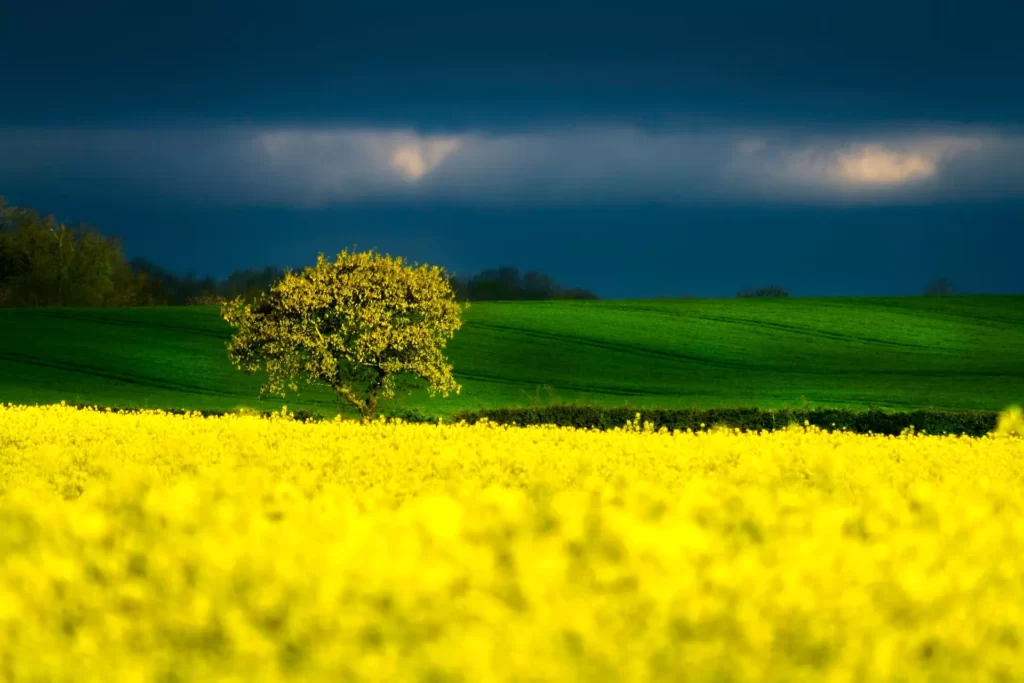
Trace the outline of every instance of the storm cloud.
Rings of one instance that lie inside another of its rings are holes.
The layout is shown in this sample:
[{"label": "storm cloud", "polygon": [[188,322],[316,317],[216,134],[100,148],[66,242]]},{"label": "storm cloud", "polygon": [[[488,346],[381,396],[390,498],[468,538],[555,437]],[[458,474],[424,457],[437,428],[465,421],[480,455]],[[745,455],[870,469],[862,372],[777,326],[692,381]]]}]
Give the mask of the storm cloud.
[{"label": "storm cloud", "polygon": [[407,129],[340,127],[221,127],[205,129],[76,129],[12,128],[0,130],[0,183],[46,178],[55,185],[86,186],[98,194],[130,191],[226,204],[317,207],[376,200],[435,201],[476,204],[579,205],[634,202],[679,203],[752,202],[894,204],[984,200],[1024,196],[1024,135],[1014,131],[978,127],[810,132],[799,129],[677,128],[646,129],[625,125],[582,125],[515,132],[426,134]]}]

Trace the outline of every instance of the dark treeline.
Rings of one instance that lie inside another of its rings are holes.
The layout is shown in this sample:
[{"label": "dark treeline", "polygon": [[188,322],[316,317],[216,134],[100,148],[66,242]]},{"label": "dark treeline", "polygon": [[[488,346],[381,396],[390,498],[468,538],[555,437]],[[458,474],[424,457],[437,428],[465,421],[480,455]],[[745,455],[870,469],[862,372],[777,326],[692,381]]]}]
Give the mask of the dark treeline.
[{"label": "dark treeline", "polygon": [[[285,268],[268,266],[237,271],[222,280],[190,274],[175,274],[144,258],[125,260],[119,238],[105,236],[88,224],[67,225],[29,208],[10,206],[0,196],[0,307],[83,306],[209,305],[238,297],[251,301],[285,275]],[[534,270],[522,273],[515,266],[486,269],[468,278],[452,276],[451,283],[458,301],[541,300],[571,299],[596,300],[599,296],[586,289],[564,287],[547,274]],[[737,297],[789,297],[788,291],[780,285],[738,291]],[[924,294],[939,296],[956,294],[948,278],[938,278],[927,284]]]},{"label": "dark treeline", "polygon": [[451,282],[458,301],[538,300],[568,299],[581,300],[595,300],[599,297],[589,290],[578,288],[571,289],[563,287],[550,276],[539,271],[531,270],[522,275],[517,267],[507,266],[501,268],[487,269],[467,279],[453,277]]},{"label": "dark treeline", "polygon": [[[182,276],[174,275],[148,260],[139,258],[128,262],[134,273],[145,274],[146,301],[175,305],[212,304],[239,296],[250,302],[285,275],[286,269],[273,266],[236,271],[220,282],[210,277],[199,278],[193,273]],[[504,267],[499,269],[488,269],[470,278],[460,278],[453,276],[450,280],[457,299],[462,301],[581,299],[598,299],[597,295],[584,289],[566,289],[548,275],[535,271],[529,271],[522,275],[516,267]]]},{"label": "dark treeline", "polygon": [[262,292],[266,291],[285,275],[285,269],[272,266],[235,271],[226,278],[219,281],[209,276],[198,278],[195,273],[176,275],[143,258],[137,258],[128,262],[133,271],[145,276],[145,302],[139,305],[208,305],[239,297],[251,302]]},{"label": "dark treeline", "polygon": [[119,239],[105,237],[86,223],[70,226],[58,222],[52,215],[44,217],[31,209],[9,206],[0,196],[0,306],[13,307],[56,306],[126,306],[138,304],[145,282],[125,261]]},{"label": "dark treeline", "polygon": [[776,285],[772,285],[751,290],[747,289],[741,290],[735,295],[739,298],[781,297],[789,297],[788,291],[783,287]]},{"label": "dark treeline", "polygon": [[144,259],[125,260],[119,238],[105,236],[88,224],[67,225],[29,208],[10,206],[0,197],[0,307],[74,306],[107,307],[127,306],[203,304],[240,296],[250,299],[284,275],[284,270],[271,267],[236,272],[219,282],[210,277],[198,278],[193,274],[182,276],[175,275]]},{"label": "dark treeline", "polygon": [[[0,196],[0,307],[86,306],[208,305],[239,297],[251,301],[285,275],[286,269],[272,266],[235,271],[221,281],[209,276],[199,277],[195,273],[175,274],[144,258],[125,260],[120,239],[105,236],[87,224],[67,225],[29,208],[9,206]],[[565,288],[548,275],[532,270],[522,274],[515,266],[487,270],[468,278],[452,277],[451,282],[458,301],[574,299],[597,299],[597,295],[587,290]]]}]

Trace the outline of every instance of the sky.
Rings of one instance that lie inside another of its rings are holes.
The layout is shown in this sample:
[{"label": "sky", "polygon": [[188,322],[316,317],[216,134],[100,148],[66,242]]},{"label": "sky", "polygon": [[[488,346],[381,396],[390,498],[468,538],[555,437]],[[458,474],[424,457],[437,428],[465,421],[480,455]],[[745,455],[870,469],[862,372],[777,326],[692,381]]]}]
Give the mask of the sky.
[{"label": "sky", "polygon": [[176,272],[222,277],[232,270],[267,265],[300,267],[345,248],[375,249],[466,275],[501,264],[545,271],[567,286],[587,287],[605,298],[734,295],[737,290],[778,283],[795,296],[918,295],[932,278],[947,277],[964,293],[1024,293],[1024,2],[987,0],[813,1],[718,0],[714,3],[530,3],[175,2],[166,3],[0,0],[0,196],[122,237],[127,256],[142,256]]}]

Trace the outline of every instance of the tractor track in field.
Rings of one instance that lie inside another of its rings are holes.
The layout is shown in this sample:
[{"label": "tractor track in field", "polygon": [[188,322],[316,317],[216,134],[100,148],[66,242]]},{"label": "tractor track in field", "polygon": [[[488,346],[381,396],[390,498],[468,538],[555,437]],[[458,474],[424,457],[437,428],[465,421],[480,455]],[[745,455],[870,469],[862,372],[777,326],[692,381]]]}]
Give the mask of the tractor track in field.
[{"label": "tractor track in field", "polygon": [[[490,323],[471,322],[466,325],[482,328],[549,341],[585,346],[632,355],[668,359],[751,373],[783,373],[799,375],[826,375],[845,376],[866,375],[912,377],[940,377],[943,373],[941,368],[930,369],[884,368],[875,369],[862,367],[845,369],[828,368],[818,369],[808,366],[795,366],[761,365],[715,360],[689,355],[570,335],[539,331]],[[960,380],[972,377],[1007,377],[1024,379],[1024,372],[1003,370],[972,370],[957,376]],[[509,379],[508,383],[519,383]]]},{"label": "tractor track in field", "polygon": [[647,313],[659,313],[677,320],[694,319],[733,324],[758,328],[770,328],[814,338],[824,338],[846,342],[861,342],[903,348],[934,350],[934,347],[923,344],[915,344],[842,333],[825,331],[794,324],[778,323],[756,319],[719,316],[703,313],[679,311],[674,311],[663,308],[649,307],[640,307],[608,306],[607,308],[625,311],[643,311]]},{"label": "tractor track in field", "polygon": [[691,317],[712,321],[742,325],[758,328],[770,328],[810,337],[817,337],[846,342],[863,342],[891,347],[935,350],[930,345],[915,344],[847,334],[817,330],[801,326],[782,323],[769,322],[761,320],[744,318],[731,318],[723,316],[714,316],[703,314],[699,314]]},{"label": "tractor track in field", "polygon": [[643,392],[616,387],[597,385],[585,385],[548,381],[513,380],[490,374],[473,372],[463,372],[456,370],[455,374],[457,378],[509,386],[517,386],[531,388],[549,386],[554,389],[568,391],[576,391],[584,393],[642,397],[649,395],[672,396],[686,396],[687,392],[674,389],[660,389],[645,387]]},{"label": "tractor track in field", "polygon": [[45,361],[35,357],[27,355],[0,351],[0,359],[16,363],[80,374],[136,385],[203,395],[242,398],[243,394],[213,389],[193,384],[176,382],[161,378],[142,375],[128,374],[71,362],[52,359]]},{"label": "tractor track in field", "polygon": [[716,360],[680,353],[647,348],[621,343],[592,339],[573,335],[539,331],[492,323],[472,322],[467,322],[466,327],[472,326],[487,329],[492,329],[506,334],[510,333],[544,340],[575,344],[624,353],[631,355],[643,356],[702,364],[717,367],[742,370],[751,368],[750,364]]},{"label": "tractor track in field", "polygon": [[1006,327],[1017,328],[1024,322],[1024,318],[1012,317],[1000,318],[972,315],[961,311],[945,310],[933,308],[920,308],[910,309],[891,303],[884,302],[868,301],[869,305],[892,310],[905,311],[912,311],[916,314],[924,314],[934,320],[940,320],[944,322],[954,322],[959,319],[967,319],[976,325],[1005,331]]},{"label": "tractor track in field", "polygon": [[144,321],[136,321],[90,315],[79,315],[50,311],[45,312],[39,311],[33,311],[30,315],[82,322],[138,328],[145,328],[157,330],[169,330],[182,334],[207,337],[229,341],[232,335],[230,330],[220,333],[200,328],[169,324]]}]

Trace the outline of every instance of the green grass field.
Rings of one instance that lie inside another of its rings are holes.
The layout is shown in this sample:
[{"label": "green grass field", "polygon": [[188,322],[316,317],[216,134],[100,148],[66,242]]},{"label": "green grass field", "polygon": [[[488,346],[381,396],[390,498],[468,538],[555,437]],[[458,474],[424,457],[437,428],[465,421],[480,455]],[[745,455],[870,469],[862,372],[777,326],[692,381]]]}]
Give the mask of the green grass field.
[{"label": "green grass field", "polygon": [[[422,390],[382,407],[409,406],[440,416],[456,410],[561,401],[637,407],[800,406],[804,396],[811,406],[999,410],[1024,400],[1024,296],[960,296],[951,297],[756,299],[474,303],[464,316],[465,324],[447,348],[462,395],[430,399]],[[232,329],[210,308],[75,309],[0,309],[0,402],[21,404],[71,402],[134,408],[180,408],[209,410],[303,408],[333,415],[337,405],[329,392],[317,390],[283,400],[258,401],[259,378],[233,369],[224,349]]]}]

